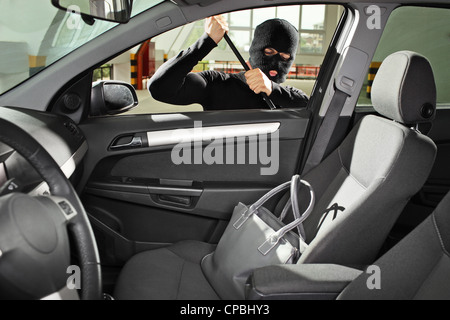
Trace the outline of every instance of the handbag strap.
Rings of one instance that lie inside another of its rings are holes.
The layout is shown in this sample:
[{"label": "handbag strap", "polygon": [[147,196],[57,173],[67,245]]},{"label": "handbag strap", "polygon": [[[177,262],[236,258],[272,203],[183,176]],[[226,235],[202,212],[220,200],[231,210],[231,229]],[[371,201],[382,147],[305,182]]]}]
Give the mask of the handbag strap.
[{"label": "handbag strap", "polygon": [[[295,223],[294,227],[290,228],[287,232],[297,227],[300,238],[304,241],[305,235],[303,228],[302,223],[311,213],[314,207],[315,201],[315,196],[311,185],[307,181],[301,180],[299,175],[294,175],[291,180],[282,184],[271,190],[250,206],[247,209],[234,223],[233,227],[237,230],[246,222],[251,215],[257,213],[260,207],[261,207],[272,197],[282,191],[290,187],[290,192],[291,194],[289,203],[285,205],[281,214],[282,220],[283,220],[288,210],[292,207],[295,220],[286,226],[289,226]],[[308,207],[304,213],[300,214],[299,210],[298,197],[299,182],[309,188],[310,192],[310,202]]]},{"label": "handbag strap", "polygon": [[289,181],[282,184],[271,190],[263,196],[260,199],[250,206],[247,209],[241,216],[233,225],[235,229],[239,229],[248,219],[252,214],[257,213],[258,209],[266,202],[272,197],[282,191],[290,187],[291,183],[291,181]]},{"label": "handbag strap", "polygon": [[[283,221],[286,216],[288,211],[291,209],[292,205],[291,199],[290,196],[280,215],[278,219],[280,222]],[[306,238],[306,234],[303,227],[303,224],[301,224],[297,227],[298,229],[298,233],[302,240],[303,240]],[[294,219],[296,218],[295,216]]]},{"label": "handbag strap", "polygon": [[[299,186],[298,182],[300,181],[304,185],[308,184],[308,185],[311,190],[311,186],[305,181],[299,179],[301,178],[297,175],[292,178],[291,183],[291,188],[290,193],[291,195],[285,205],[278,219],[280,221],[284,220],[289,210],[292,208],[293,212],[294,219],[301,218],[306,212],[302,216],[299,211],[298,196]],[[303,241],[306,237],[306,235],[302,224],[297,226],[299,236],[300,236]],[[294,198],[291,196],[294,195]]]},{"label": "handbag strap", "polygon": [[[265,255],[270,252],[287,233],[295,228],[300,226],[309,216],[312,212],[314,208],[315,202],[315,195],[312,187],[307,181],[301,180],[300,182],[309,188],[310,194],[310,202],[307,208],[303,214],[298,217],[293,221],[272,234],[258,249],[263,255]],[[291,194],[291,198],[292,197],[296,198],[296,194]],[[296,201],[294,199],[293,203]],[[304,240],[303,238],[300,240]]]}]

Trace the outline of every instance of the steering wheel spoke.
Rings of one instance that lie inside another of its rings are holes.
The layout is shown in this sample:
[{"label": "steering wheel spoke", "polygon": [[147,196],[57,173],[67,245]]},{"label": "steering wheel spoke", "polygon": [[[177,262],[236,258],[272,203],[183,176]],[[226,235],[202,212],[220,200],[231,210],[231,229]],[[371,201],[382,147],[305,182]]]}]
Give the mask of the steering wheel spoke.
[{"label": "steering wheel spoke", "polygon": [[[0,117],[0,141],[8,145],[24,157],[35,169],[45,183],[28,194],[14,192],[0,196],[0,298],[15,299],[40,299],[59,292],[61,297],[76,296],[75,294],[66,294],[67,281],[70,275],[66,272],[71,264],[71,248],[75,249],[80,271],[80,290],[82,299],[102,299],[102,287],[100,261],[95,239],[88,217],[76,192],[56,162],[40,144],[29,134],[14,124]],[[69,235],[73,243],[73,247],[69,245]],[[48,192],[45,185],[48,185]]]},{"label": "steering wheel spoke", "polygon": [[0,198],[0,248],[2,255],[0,266],[0,281],[2,288],[0,295],[4,298],[11,298],[7,295],[12,293],[20,299],[38,299],[60,290],[66,286],[68,276],[66,272],[67,268],[70,264],[70,249],[66,221],[61,213],[61,209],[50,198],[38,197],[32,197],[26,194],[18,193],[11,193]]},{"label": "steering wheel spoke", "polygon": [[46,203],[55,213],[57,212],[66,220],[64,221],[69,221],[73,220],[76,216],[77,215],[77,211],[74,206],[73,206],[69,200],[63,197],[55,196],[41,196],[36,198],[43,203]]}]

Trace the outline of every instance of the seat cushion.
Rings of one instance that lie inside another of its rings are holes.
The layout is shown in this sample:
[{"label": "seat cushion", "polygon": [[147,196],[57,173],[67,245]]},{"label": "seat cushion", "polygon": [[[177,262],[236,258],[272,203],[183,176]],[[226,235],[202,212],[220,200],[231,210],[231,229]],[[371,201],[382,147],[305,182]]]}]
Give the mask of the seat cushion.
[{"label": "seat cushion", "polygon": [[432,215],[428,218],[418,227],[387,253],[373,264],[379,268],[380,289],[370,290],[367,285],[371,280],[372,273],[364,272],[341,293],[338,299],[349,300],[438,300],[450,300],[450,285],[448,280],[450,271],[450,255],[445,246],[443,235],[449,234],[450,226],[450,192]]},{"label": "seat cushion", "polygon": [[201,259],[206,255],[214,250],[216,246],[196,241],[184,241],[168,247],[139,253],[131,258],[124,267],[119,277],[115,290],[114,297],[119,300],[215,300],[220,299],[211,287],[204,276],[200,266]]}]

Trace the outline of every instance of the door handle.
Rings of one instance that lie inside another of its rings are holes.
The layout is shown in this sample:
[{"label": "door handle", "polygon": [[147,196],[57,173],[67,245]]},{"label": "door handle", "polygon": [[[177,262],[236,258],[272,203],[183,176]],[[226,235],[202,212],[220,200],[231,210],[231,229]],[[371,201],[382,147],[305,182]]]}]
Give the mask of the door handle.
[{"label": "door handle", "polygon": [[160,201],[164,202],[186,206],[190,206],[191,204],[191,197],[186,196],[168,195],[160,195],[158,196]]},{"label": "door handle", "polygon": [[122,137],[117,139],[111,144],[110,149],[113,150],[126,149],[135,148],[139,148],[143,147],[143,140],[141,136],[125,136],[127,137]]}]

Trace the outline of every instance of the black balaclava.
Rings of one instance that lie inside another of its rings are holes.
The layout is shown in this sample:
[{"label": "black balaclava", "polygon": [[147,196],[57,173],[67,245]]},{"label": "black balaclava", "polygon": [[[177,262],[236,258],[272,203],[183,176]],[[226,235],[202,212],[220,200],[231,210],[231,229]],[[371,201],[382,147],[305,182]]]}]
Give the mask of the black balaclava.
[{"label": "black balaclava", "polygon": [[[269,79],[277,83],[283,83],[285,80],[294,61],[299,41],[299,37],[298,30],[291,24],[287,21],[282,19],[272,19],[264,22],[256,27],[253,40],[250,49],[250,57],[249,61],[252,67],[261,69]],[[280,53],[287,53],[291,55],[290,60],[284,61],[279,54],[271,56],[266,56],[264,52],[265,48],[272,48],[276,50]],[[272,69],[279,73],[274,77],[271,77],[269,73]]]}]

